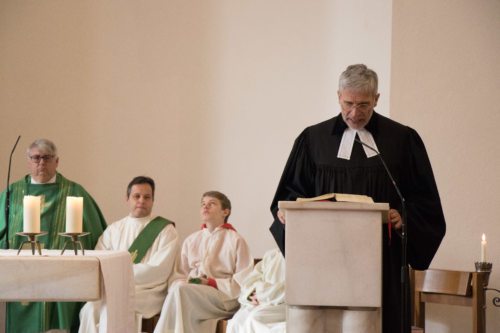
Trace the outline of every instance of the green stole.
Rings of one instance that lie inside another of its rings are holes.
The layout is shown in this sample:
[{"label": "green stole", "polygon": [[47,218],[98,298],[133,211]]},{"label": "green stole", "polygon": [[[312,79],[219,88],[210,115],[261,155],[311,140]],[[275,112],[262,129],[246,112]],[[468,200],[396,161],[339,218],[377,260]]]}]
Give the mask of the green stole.
[{"label": "green stole", "polygon": [[148,223],[136,238],[128,250],[132,257],[132,260],[134,264],[140,263],[143,258],[149,249],[160,232],[169,224],[175,225],[174,223],[162,217],[158,216]]}]

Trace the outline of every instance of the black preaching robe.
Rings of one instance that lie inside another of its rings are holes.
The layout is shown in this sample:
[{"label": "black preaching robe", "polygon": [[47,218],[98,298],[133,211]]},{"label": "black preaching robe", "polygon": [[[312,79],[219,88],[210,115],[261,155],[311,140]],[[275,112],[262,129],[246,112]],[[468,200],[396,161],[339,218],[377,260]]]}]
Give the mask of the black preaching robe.
[{"label": "black preaching robe", "polygon": [[[400,199],[378,156],[367,157],[360,143],[354,142],[350,161],[336,157],[344,131],[347,127],[340,114],[333,118],[305,129],[296,140],[284,170],[271,207],[274,220],[270,230],[283,254],[285,247],[285,228],[276,217],[278,201],[294,200],[298,197],[312,197],[328,193],[343,193],[368,195],[376,202],[385,202],[402,214]],[[381,154],[400,189],[406,202],[408,243],[407,252],[408,263],[413,269],[423,270],[428,268],[444,236],[446,228],[445,221],[437,188],[428,156],[424,144],[416,131],[374,112],[365,128],[371,133]],[[401,264],[401,238],[393,231],[390,243],[387,226],[383,230],[383,333],[395,333],[401,331],[401,284],[400,280]]]}]

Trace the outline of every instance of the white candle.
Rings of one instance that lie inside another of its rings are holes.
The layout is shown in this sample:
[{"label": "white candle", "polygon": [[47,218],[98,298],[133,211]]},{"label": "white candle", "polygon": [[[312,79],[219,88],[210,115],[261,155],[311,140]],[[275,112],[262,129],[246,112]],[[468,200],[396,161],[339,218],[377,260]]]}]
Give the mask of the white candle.
[{"label": "white candle", "polygon": [[486,249],[487,243],[485,234],[483,232],[482,236],[481,247],[481,262],[486,262]]},{"label": "white candle", "polygon": [[68,196],[66,199],[66,233],[82,233],[83,208],[83,197],[72,197]]},{"label": "white candle", "polygon": [[38,196],[24,196],[23,201],[23,232],[28,233],[40,233],[40,220],[41,202],[41,198]]}]

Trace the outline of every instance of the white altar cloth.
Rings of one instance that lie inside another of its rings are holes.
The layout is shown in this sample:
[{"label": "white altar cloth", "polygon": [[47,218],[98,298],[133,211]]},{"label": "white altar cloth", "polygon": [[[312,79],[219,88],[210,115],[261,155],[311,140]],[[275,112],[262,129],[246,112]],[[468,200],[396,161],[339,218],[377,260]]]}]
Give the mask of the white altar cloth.
[{"label": "white altar cloth", "polygon": [[[33,256],[30,250],[22,250],[18,256],[16,250],[0,250],[0,301],[90,301],[100,299],[104,301],[106,305],[104,315],[101,319],[100,332],[114,333],[131,332],[135,331],[134,316],[134,282],[131,257],[127,251],[98,251],[86,250],[84,257],[80,250],[76,256],[72,250],[67,250],[61,257],[61,250],[47,250],[43,249],[41,257],[37,252]],[[0,332],[4,332],[5,326],[3,313],[0,322]]]}]

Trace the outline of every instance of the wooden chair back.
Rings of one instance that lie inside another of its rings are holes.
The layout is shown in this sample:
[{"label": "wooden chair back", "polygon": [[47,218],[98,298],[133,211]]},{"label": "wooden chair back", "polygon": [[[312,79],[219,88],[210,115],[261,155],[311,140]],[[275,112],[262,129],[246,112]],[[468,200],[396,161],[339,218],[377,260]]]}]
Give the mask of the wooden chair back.
[{"label": "wooden chair back", "polygon": [[486,328],[485,307],[485,288],[488,283],[489,272],[471,272],[431,269],[424,271],[411,270],[411,283],[414,291],[413,296],[414,311],[413,316],[415,326],[423,328],[425,333],[425,303],[433,303],[467,306],[472,308],[472,332],[477,333],[485,333]]}]

